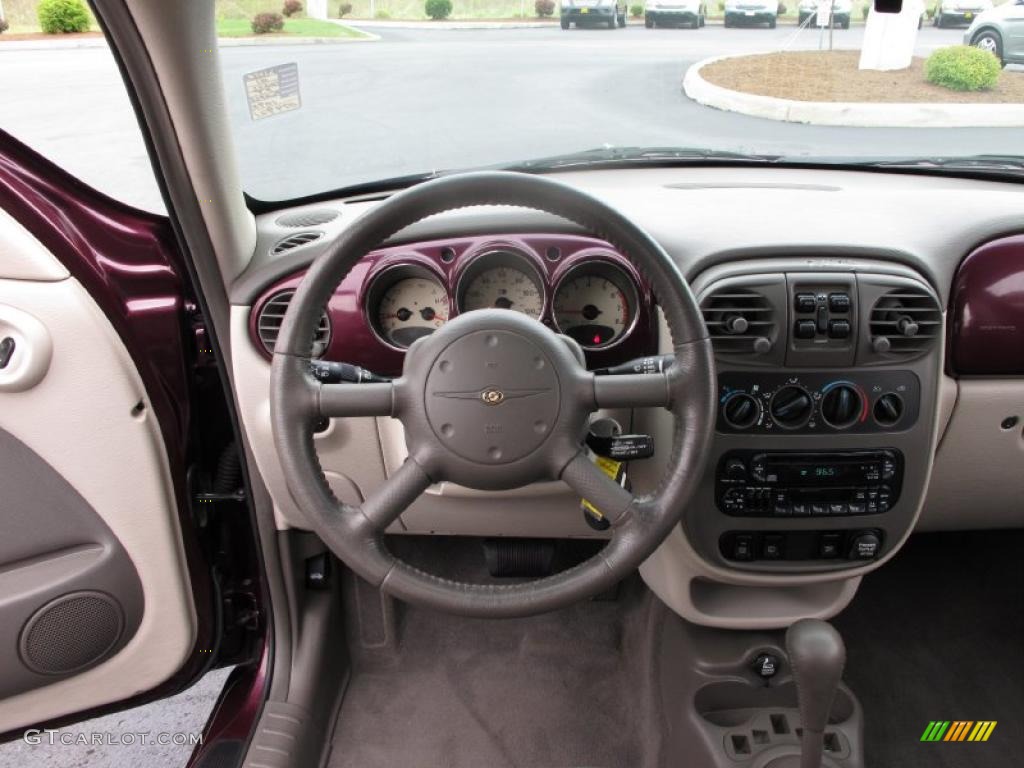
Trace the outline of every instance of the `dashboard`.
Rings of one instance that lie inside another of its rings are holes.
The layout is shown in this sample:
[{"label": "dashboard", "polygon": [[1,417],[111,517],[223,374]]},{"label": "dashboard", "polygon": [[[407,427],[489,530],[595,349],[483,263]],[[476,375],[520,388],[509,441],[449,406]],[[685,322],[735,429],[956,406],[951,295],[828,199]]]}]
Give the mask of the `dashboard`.
[{"label": "dashboard", "polygon": [[[781,626],[801,616],[834,614],[854,595],[859,577],[893,557],[913,530],[1023,525],[1018,502],[1024,486],[1024,257],[1024,196],[1019,186],[966,180],[829,171],[704,168],[579,172],[559,175],[629,214],[673,256],[697,296],[715,351],[719,400],[712,450],[681,525],[640,569],[647,584],[681,616],[711,626]],[[657,287],[647,284],[625,255],[566,221],[525,209],[491,208],[459,210],[412,226],[364,257],[333,293],[317,335],[317,355],[399,375],[407,346],[458,314],[489,306],[522,312],[579,341],[593,370],[672,350],[656,303]],[[235,372],[261,469],[269,480],[280,527],[304,526],[279,478],[266,413],[268,361],[287,301],[313,258],[375,199],[322,202],[260,217],[256,258],[232,288]],[[394,524],[393,533],[596,538],[606,535],[586,525],[578,500],[560,483],[541,483],[513,491],[485,493],[444,483],[431,488]],[[336,496],[357,501],[400,466],[405,456],[402,426],[390,419],[351,419],[334,423],[314,437],[322,464]],[[600,413],[623,431],[652,437],[656,455],[628,466],[635,490],[651,489],[670,461],[671,419],[660,409]],[[281,244],[298,237],[300,244],[280,251]]]},{"label": "dashboard", "polygon": [[[366,255],[337,288],[327,307],[316,339],[315,356],[352,363],[384,375],[399,375],[405,350],[419,338],[429,334],[458,314],[484,308],[498,308],[522,313],[578,341],[592,367],[615,365],[648,353],[655,344],[655,316],[651,290],[628,260],[600,239],[552,234],[497,234],[484,237],[439,239],[377,250]],[[252,339],[269,359],[289,299],[305,273],[299,272],[271,284],[257,298],[249,325]]]}]

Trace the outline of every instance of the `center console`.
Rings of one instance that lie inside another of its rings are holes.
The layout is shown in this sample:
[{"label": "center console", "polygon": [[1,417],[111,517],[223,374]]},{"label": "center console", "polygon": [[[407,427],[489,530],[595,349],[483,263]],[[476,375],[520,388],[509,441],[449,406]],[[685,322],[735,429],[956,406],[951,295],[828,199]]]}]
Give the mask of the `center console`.
[{"label": "center console", "polygon": [[716,434],[704,481],[683,518],[687,542],[708,565],[734,573],[807,574],[862,569],[897,549],[913,527],[926,488],[933,450],[937,393],[942,357],[943,311],[933,288],[917,273],[890,262],[829,259],[736,261],[707,270],[694,283],[715,349],[719,394]]}]

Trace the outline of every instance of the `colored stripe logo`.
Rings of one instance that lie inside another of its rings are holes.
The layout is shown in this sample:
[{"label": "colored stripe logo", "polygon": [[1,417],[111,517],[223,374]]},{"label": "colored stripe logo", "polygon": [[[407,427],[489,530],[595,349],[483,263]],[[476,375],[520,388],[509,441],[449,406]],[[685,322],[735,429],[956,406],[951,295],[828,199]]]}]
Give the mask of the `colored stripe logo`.
[{"label": "colored stripe logo", "polygon": [[950,742],[983,742],[988,740],[997,725],[997,721],[930,721],[920,739],[923,742],[937,742],[941,741]]}]

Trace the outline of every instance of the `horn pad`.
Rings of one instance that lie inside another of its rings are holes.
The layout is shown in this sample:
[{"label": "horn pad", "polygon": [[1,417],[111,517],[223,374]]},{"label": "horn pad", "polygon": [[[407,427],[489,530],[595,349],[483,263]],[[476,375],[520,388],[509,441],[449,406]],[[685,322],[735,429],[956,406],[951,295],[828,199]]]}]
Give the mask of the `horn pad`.
[{"label": "horn pad", "polygon": [[458,338],[442,350],[433,363],[425,387],[425,409],[428,421],[438,441],[461,458],[475,463],[498,465],[515,462],[535,452],[543,445],[556,425],[561,401],[558,377],[552,361],[539,344],[521,333],[509,330],[480,330]]}]

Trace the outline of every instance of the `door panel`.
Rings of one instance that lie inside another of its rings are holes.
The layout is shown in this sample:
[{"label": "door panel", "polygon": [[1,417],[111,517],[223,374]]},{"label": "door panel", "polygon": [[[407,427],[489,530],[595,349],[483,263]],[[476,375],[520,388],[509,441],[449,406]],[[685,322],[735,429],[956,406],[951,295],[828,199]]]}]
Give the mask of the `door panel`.
[{"label": "door panel", "polygon": [[[197,625],[165,443],[144,384],[120,336],[81,284],[37,241],[8,216],[0,214],[0,334],[16,339],[14,352],[0,379],[0,530],[0,733],[115,702],[154,688],[177,672],[193,652]],[[5,388],[19,375],[23,359],[48,359],[39,376]]]}]

